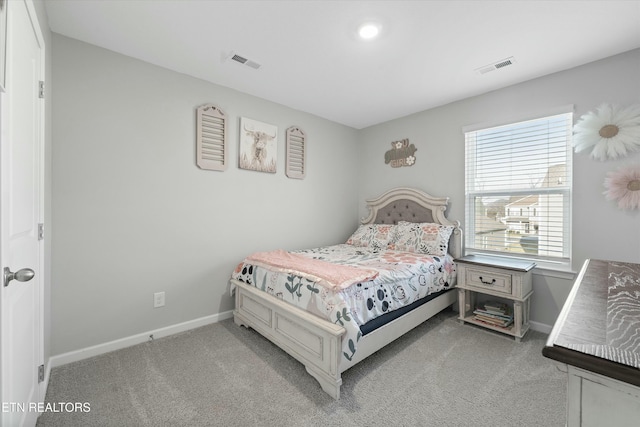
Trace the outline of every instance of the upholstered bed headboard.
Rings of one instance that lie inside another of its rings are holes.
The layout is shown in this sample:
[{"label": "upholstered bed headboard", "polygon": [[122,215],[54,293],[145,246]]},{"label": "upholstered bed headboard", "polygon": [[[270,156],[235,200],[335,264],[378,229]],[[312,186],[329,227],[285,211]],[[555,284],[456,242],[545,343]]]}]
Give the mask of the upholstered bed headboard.
[{"label": "upholstered bed headboard", "polygon": [[362,219],[362,224],[395,224],[400,221],[435,223],[445,225],[451,225],[455,227],[449,242],[449,251],[456,259],[462,256],[462,232],[459,221],[452,221],[445,217],[445,213],[449,198],[437,198],[418,190],[405,187],[400,187],[388,191],[378,198],[365,200],[370,211],[368,216]]}]

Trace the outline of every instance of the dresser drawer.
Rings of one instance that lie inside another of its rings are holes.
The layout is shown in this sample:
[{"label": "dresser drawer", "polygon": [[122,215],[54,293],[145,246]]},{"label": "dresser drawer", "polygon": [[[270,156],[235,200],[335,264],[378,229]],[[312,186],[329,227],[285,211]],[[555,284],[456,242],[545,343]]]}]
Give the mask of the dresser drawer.
[{"label": "dresser drawer", "polygon": [[507,294],[512,294],[512,277],[513,276],[480,269],[466,268],[466,284],[477,288],[488,289]]}]

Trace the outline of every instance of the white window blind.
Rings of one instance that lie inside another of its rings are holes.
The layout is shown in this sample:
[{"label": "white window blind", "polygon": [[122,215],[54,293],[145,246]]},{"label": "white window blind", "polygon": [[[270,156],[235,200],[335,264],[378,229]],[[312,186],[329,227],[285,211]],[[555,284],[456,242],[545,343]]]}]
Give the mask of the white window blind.
[{"label": "white window blind", "polygon": [[572,133],[572,113],[565,113],[501,126],[465,132],[466,150],[465,172],[466,216],[466,252],[481,252],[522,257],[549,262],[568,263],[570,256],[572,165],[571,137]]}]

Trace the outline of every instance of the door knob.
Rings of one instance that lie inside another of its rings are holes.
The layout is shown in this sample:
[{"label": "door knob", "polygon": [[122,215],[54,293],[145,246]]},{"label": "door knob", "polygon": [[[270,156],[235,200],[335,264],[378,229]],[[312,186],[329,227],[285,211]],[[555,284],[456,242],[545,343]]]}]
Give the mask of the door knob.
[{"label": "door knob", "polygon": [[16,272],[11,272],[9,267],[4,267],[4,287],[8,286],[10,281],[15,280],[21,282],[25,282],[31,280],[35,276],[35,272],[32,269],[26,268],[21,269]]}]

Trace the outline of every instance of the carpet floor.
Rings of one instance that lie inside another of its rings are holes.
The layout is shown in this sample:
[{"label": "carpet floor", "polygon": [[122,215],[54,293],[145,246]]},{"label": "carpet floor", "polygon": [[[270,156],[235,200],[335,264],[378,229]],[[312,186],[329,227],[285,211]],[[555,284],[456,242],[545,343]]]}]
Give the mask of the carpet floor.
[{"label": "carpet floor", "polygon": [[254,331],[236,325],[229,320],[55,368],[51,373],[46,399],[48,403],[83,402],[90,412],[45,412],[39,419],[37,426],[192,426],[509,426],[565,426],[566,375],[541,354],[547,335],[531,330],[519,344],[505,335],[458,323],[454,311],[446,310],[342,374],[341,399],[337,401],[325,394],[301,364]]}]

